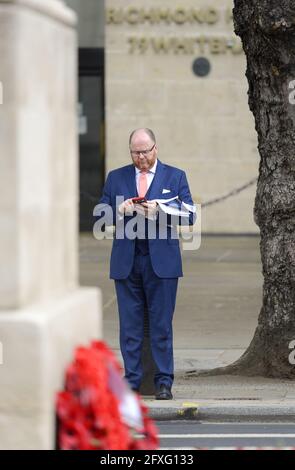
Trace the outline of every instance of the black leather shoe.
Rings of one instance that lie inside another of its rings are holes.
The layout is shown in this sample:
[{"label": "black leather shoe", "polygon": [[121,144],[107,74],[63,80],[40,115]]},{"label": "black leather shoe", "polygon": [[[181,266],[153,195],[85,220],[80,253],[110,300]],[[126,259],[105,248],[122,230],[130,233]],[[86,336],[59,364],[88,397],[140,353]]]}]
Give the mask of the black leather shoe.
[{"label": "black leather shoe", "polygon": [[158,400],[172,400],[173,398],[173,396],[171,392],[171,388],[164,384],[162,384],[157,390],[155,395],[155,399]]}]

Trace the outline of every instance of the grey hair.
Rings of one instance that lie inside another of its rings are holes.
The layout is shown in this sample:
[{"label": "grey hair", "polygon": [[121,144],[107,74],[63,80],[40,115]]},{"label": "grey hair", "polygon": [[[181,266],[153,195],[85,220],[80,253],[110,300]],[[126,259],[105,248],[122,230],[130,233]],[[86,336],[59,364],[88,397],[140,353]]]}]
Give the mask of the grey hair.
[{"label": "grey hair", "polygon": [[130,135],[129,140],[129,147],[130,147],[132,139],[135,133],[139,131],[144,131],[150,138],[155,145],[156,143],[156,138],[154,133],[151,129],[147,128],[139,128],[134,130],[133,130]]}]

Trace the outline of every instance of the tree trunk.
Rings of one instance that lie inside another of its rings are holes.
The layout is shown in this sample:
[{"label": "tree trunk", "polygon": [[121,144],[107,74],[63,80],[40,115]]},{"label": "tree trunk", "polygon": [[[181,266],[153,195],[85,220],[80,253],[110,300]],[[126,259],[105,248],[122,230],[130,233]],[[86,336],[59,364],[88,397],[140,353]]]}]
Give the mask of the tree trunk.
[{"label": "tree trunk", "polygon": [[254,116],[259,146],[260,158],[259,177],[255,202],[254,218],[261,231],[260,247],[264,277],[263,294],[263,301],[254,338],[244,355],[232,365],[198,374],[196,370],[187,374],[191,376],[223,374],[260,375],[268,377],[295,378],[295,365],[289,362],[290,342],[295,339],[295,108],[294,102],[295,74],[295,0],[235,0],[234,17],[236,33],[241,37],[247,60],[247,76],[249,84],[249,106]]}]

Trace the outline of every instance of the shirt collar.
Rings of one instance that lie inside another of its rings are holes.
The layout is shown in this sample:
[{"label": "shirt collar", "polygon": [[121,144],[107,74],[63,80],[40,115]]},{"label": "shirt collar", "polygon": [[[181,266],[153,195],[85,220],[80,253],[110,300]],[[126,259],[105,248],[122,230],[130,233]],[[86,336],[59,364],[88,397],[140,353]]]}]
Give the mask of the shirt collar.
[{"label": "shirt collar", "polygon": [[[157,158],[153,166],[153,167],[148,170],[148,173],[152,173],[155,174],[156,172],[157,162]],[[136,167],[135,166],[136,174],[137,176],[140,172],[140,170]]]}]

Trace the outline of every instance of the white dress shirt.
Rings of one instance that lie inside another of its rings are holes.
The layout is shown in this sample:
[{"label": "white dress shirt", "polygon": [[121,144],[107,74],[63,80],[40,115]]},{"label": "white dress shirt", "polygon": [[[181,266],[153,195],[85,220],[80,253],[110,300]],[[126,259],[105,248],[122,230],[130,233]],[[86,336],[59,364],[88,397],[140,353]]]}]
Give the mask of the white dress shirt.
[{"label": "white dress shirt", "polygon": [[[157,158],[153,166],[147,173],[147,188],[149,189],[155,175],[157,164]],[[136,185],[138,193],[139,193],[139,184],[140,170],[136,167],[135,166],[136,176]]]},{"label": "white dress shirt", "polygon": [[[157,158],[153,166],[147,173],[147,188],[149,189],[155,175],[157,164]],[[139,193],[139,183],[140,171],[136,166],[135,168],[136,173],[135,175],[136,181],[136,185],[138,193]],[[122,220],[124,216],[120,213],[118,215],[118,220]],[[152,217],[152,219],[156,219],[157,215],[158,214],[154,214]]]}]

